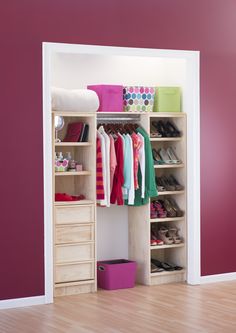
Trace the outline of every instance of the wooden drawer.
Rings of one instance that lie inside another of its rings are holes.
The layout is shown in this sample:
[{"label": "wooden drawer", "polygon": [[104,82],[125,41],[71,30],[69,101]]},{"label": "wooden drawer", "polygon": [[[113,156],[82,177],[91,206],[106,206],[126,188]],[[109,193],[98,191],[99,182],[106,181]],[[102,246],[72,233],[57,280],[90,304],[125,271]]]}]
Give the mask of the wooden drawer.
[{"label": "wooden drawer", "polygon": [[55,274],[55,283],[69,282],[85,280],[94,279],[94,262],[87,262],[83,263],[78,263],[66,265],[56,265]]},{"label": "wooden drawer", "polygon": [[92,224],[90,225],[74,225],[62,226],[64,227],[57,226],[55,232],[55,243],[58,244],[73,243],[80,242],[93,241],[94,239],[94,225]]},{"label": "wooden drawer", "polygon": [[93,242],[91,243],[82,243],[67,245],[56,245],[55,248],[55,253],[56,263],[70,262],[77,261],[90,260],[94,259],[94,244]]},{"label": "wooden drawer", "polygon": [[69,206],[65,207],[61,206],[55,207],[55,220],[56,224],[60,224],[81,223],[85,223],[94,222],[94,206],[92,205],[80,205],[78,206]]}]

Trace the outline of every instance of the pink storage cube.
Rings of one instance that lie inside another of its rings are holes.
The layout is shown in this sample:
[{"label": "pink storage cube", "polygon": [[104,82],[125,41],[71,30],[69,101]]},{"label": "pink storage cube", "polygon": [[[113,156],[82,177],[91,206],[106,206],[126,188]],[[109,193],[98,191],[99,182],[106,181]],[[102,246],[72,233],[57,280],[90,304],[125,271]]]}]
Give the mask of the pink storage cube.
[{"label": "pink storage cube", "polygon": [[100,104],[98,111],[99,112],[122,112],[123,110],[123,86],[119,85],[88,85],[87,88],[96,92],[98,96]]},{"label": "pink storage cube", "polygon": [[103,289],[110,290],[130,288],[133,288],[135,284],[136,271],[137,265],[135,261],[131,261],[123,259],[117,259],[119,260],[103,261],[99,261],[97,264],[97,273],[98,287]]}]

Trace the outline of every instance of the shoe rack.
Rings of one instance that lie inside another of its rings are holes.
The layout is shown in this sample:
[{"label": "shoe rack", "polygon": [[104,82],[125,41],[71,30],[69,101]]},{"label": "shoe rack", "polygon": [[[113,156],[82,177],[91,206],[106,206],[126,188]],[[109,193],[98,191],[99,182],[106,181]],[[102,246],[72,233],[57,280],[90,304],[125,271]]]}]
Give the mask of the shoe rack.
[{"label": "shoe rack", "polygon": [[[86,199],[79,201],[71,201],[59,202],[53,201],[54,211],[53,216],[53,222],[54,234],[53,238],[54,262],[54,296],[61,296],[96,291],[96,249],[95,245],[96,241],[96,208],[95,204],[96,200],[96,139],[95,135],[96,121],[96,117],[95,113],[87,113],[87,114],[67,112],[52,112],[52,136],[53,140],[52,149],[52,155],[54,159],[55,152],[62,152],[63,156],[69,151],[74,159],[83,165],[83,171],[75,171],[55,172],[54,163],[53,159],[53,199],[54,201],[55,193],[66,193],[70,195],[78,195],[83,194]],[[62,130],[58,132],[58,136],[62,141],[65,136],[68,124],[74,122],[83,122],[89,124],[89,134],[87,142],[55,142],[55,135],[54,120],[55,116],[63,116],[65,124]]]},{"label": "shoe rack", "polygon": [[[187,183],[186,182],[186,172],[187,168],[186,161],[186,114],[182,113],[162,113],[154,112],[148,114],[142,122],[142,125],[149,134],[153,131],[157,131],[152,127],[152,122],[161,120],[165,121],[170,120],[181,132],[181,137],[168,137],[154,138],[150,137],[151,147],[157,149],[172,147],[178,157],[182,162],[180,164],[160,165],[154,165],[156,177],[167,176],[172,174],[180,184],[184,186],[184,189],[180,191],[169,191],[159,192],[158,197],[149,200],[163,200],[166,198],[173,198],[179,207],[184,213],[182,217],[151,218],[151,214],[150,205],[138,207],[129,207],[129,227],[130,259],[138,261],[138,269],[137,282],[142,284],[151,285],[156,285],[166,283],[186,281],[187,259],[187,247],[186,194]],[[173,226],[177,227],[179,236],[183,239],[180,244],[160,245],[151,246],[150,242],[151,238],[151,225],[155,225],[158,230],[161,225],[167,228]],[[156,259],[162,262],[170,262],[182,267],[182,270],[166,271],[151,273],[151,258]]]}]

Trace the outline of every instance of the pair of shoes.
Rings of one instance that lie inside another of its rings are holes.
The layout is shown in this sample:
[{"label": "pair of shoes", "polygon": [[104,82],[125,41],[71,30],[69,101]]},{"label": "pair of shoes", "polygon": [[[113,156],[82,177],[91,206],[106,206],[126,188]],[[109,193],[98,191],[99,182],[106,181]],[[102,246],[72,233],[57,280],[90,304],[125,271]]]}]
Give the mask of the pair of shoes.
[{"label": "pair of shoes", "polygon": [[170,147],[169,147],[166,149],[162,148],[158,150],[159,156],[160,156],[162,161],[164,161],[165,164],[181,164],[182,162],[177,156],[174,150],[174,148]]},{"label": "pair of shoes", "polygon": [[180,191],[184,189],[184,187],[178,183],[178,182],[173,175],[169,175],[171,176],[164,176],[158,177],[156,176],[155,178],[158,191],[158,192],[169,191]]},{"label": "pair of shoes", "polygon": [[185,214],[184,213],[179,207],[173,198],[164,199],[163,204],[164,207],[167,212],[167,217],[181,217]]},{"label": "pair of shoes", "polygon": [[159,238],[167,245],[175,244],[179,244],[183,242],[183,239],[179,236],[178,232],[179,230],[176,226],[172,226],[168,228],[162,225],[158,231]]},{"label": "pair of shoes", "polygon": [[[182,270],[183,268],[183,267],[173,264],[169,262],[162,262],[156,259],[152,258],[151,259],[151,264],[158,268],[159,268],[163,270],[167,271]],[[151,270],[151,271],[153,274],[154,272],[152,272],[152,269]]]},{"label": "pair of shoes", "polygon": [[157,273],[165,271],[164,270],[163,268],[157,266],[153,263],[151,261],[151,273]]},{"label": "pair of shoes", "polygon": [[156,130],[158,134],[162,136],[160,137],[180,137],[181,135],[180,131],[177,128],[174,124],[169,121],[165,122],[161,120],[159,121],[152,121],[152,125]]},{"label": "pair of shoes", "polygon": [[153,218],[163,218],[167,217],[167,213],[164,207],[163,206],[163,202],[162,204],[161,200],[155,200],[151,202],[151,208],[150,206],[151,215],[150,213],[152,219]]},{"label": "pair of shoes", "polygon": [[153,246],[158,245],[162,246],[160,245],[164,245],[164,241],[160,239],[160,236],[159,238],[158,233],[154,225],[151,225],[151,239],[150,244]]}]

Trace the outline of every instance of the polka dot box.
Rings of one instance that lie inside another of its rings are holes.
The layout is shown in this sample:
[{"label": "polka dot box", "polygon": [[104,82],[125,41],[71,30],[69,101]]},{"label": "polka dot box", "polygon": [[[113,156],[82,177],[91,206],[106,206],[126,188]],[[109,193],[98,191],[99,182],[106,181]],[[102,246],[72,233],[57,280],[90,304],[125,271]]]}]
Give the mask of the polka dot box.
[{"label": "polka dot box", "polygon": [[125,111],[134,111],[152,112],[153,110],[154,99],[155,89],[154,87],[134,86],[127,86],[123,88],[124,110]]}]

